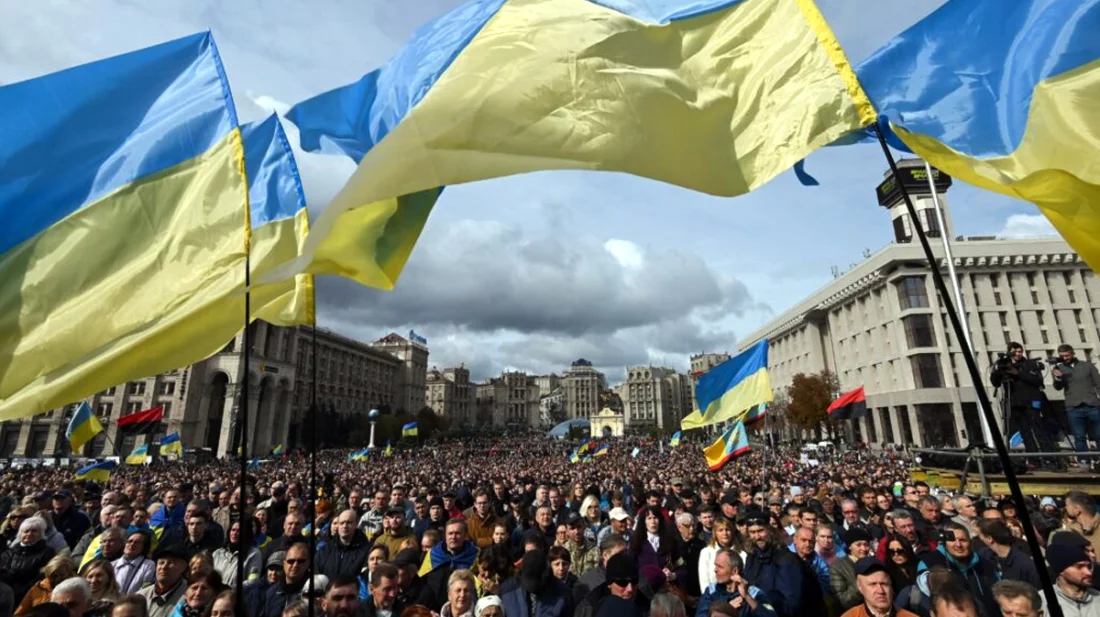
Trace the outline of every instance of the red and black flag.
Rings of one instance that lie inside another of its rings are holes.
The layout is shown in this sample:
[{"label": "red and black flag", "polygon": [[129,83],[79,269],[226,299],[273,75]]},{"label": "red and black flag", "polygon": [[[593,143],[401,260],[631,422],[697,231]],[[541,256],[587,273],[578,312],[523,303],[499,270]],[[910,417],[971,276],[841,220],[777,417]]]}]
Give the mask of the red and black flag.
[{"label": "red and black flag", "polygon": [[858,388],[843,394],[830,405],[827,411],[829,418],[835,420],[852,420],[860,418],[867,414],[867,409],[864,388],[862,385]]},{"label": "red and black flag", "polygon": [[119,418],[118,425],[120,432],[128,434],[141,434],[151,432],[163,419],[163,407],[159,406],[153,408],[124,416]]}]

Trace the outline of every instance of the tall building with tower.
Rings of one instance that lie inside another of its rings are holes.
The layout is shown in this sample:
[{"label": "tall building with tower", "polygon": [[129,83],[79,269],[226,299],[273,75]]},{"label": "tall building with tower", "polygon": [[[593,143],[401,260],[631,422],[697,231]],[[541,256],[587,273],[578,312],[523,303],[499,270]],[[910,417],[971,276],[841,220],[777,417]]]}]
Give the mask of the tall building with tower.
[{"label": "tall building with tower", "polygon": [[[740,351],[763,339],[769,339],[769,370],[773,386],[778,392],[788,387],[794,374],[829,370],[838,376],[842,390],[865,386],[869,415],[849,425],[855,438],[873,443],[886,442],[931,447],[960,447],[981,436],[977,396],[941,297],[937,294],[928,264],[912,227],[921,224],[929,237],[940,268],[948,276],[941,237],[952,238],[951,245],[972,342],[988,394],[995,394],[987,379],[992,364],[1012,340],[1021,343],[1033,359],[1051,358],[1060,343],[1073,345],[1079,358],[1096,363],[1100,346],[1100,279],[1061,238],[1011,239],[955,236],[946,200],[952,179],[933,169],[933,181],[943,213],[941,226],[922,160],[901,160],[898,179],[888,172],[877,190],[878,203],[886,210],[894,232],[894,242],[865,259],[739,342]],[[1057,413],[1062,410],[1062,393],[1053,389],[1048,371],[1045,389]],[[905,186],[914,200],[918,220],[909,217],[899,185]],[[993,398],[996,414],[1001,425],[1000,397]]]},{"label": "tall building with tower", "polygon": [[589,418],[600,411],[600,393],[608,388],[604,374],[594,368],[591,362],[582,358],[573,362],[562,378],[561,383],[563,390],[566,419]]}]

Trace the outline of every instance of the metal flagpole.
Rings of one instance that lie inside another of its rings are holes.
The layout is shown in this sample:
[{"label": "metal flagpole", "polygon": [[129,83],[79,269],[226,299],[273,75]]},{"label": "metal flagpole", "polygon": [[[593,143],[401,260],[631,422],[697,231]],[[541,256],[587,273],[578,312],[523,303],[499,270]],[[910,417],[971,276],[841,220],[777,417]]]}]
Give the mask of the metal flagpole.
[{"label": "metal flagpole", "polygon": [[[993,424],[992,411],[987,393],[982,382],[982,377],[969,342],[964,336],[961,322],[923,227],[919,222],[914,204],[905,185],[901,182],[896,162],[880,128],[876,123],[874,129],[882,150],[902,195],[915,231],[930,267],[933,280],[956,335],[979,402],[979,406],[988,423]],[[1037,560],[1043,553],[1032,522],[1010,457],[1003,437],[999,431],[991,432],[992,442],[1003,468],[1006,481],[1010,489],[1025,536],[1032,554]],[[1061,612],[1049,572],[1045,567],[1037,567],[1047,606],[1053,617],[1061,617]]]},{"label": "metal flagpole", "polygon": [[762,472],[762,491],[767,492],[768,488],[767,477],[767,469],[769,441],[768,436],[768,418],[769,414],[766,410],[763,420],[764,424],[763,428],[764,442]]},{"label": "metal flagpole", "polygon": [[240,483],[238,505],[239,540],[236,587],[238,614],[247,615],[244,593],[244,584],[246,576],[245,558],[248,554],[252,543],[251,522],[247,515],[247,485],[248,449],[247,445],[248,435],[249,376],[251,347],[250,308],[250,244],[246,249],[244,283],[245,287],[244,306],[245,304],[244,327],[242,338],[242,367],[243,371],[238,425],[240,429],[240,438],[238,454]]},{"label": "metal flagpole", "polygon": [[[950,239],[941,208],[933,176],[933,169],[928,162],[924,161],[927,178],[934,206],[934,210],[943,246],[956,306],[960,316],[963,335],[968,346],[973,350],[973,343],[966,314],[966,308],[961,291],[950,244]],[[986,414],[983,409],[979,416],[983,433],[984,444],[992,444],[991,427],[986,420]]]},{"label": "metal flagpole", "polygon": [[[317,522],[317,499],[318,489],[316,460],[317,456],[317,433],[318,429],[316,420],[317,414],[317,367],[318,363],[317,352],[317,329],[315,316],[311,331],[311,400],[309,416],[310,430],[310,483],[309,487],[311,519],[310,532],[310,557],[311,571],[316,572],[315,564],[316,552]],[[311,592],[308,598],[308,617],[315,617],[315,595],[312,591],[312,579],[310,580]],[[355,508],[354,503],[350,507]]]}]

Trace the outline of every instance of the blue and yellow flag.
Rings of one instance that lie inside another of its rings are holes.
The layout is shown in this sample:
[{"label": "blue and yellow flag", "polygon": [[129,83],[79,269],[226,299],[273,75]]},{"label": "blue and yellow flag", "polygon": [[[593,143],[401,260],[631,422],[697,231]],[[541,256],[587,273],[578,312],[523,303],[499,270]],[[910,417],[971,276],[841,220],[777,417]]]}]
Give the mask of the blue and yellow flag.
[{"label": "blue and yellow flag", "polygon": [[825,144],[874,122],[876,116],[829,27],[812,0],[471,0],[419,29],[389,63],[352,83],[296,105],[287,117],[299,127],[303,149],[344,154],[359,162],[357,171],[316,221],[303,258],[261,281],[302,271],[345,275],[367,286],[389,289],[395,284],[443,186],[542,170],[573,169],[625,172],[715,195],[732,196],[754,190]]},{"label": "blue and yellow flag", "polygon": [[126,457],[125,462],[129,465],[140,465],[146,463],[148,451],[148,444],[143,444],[138,446]]},{"label": "blue and yellow flag", "polygon": [[888,123],[884,127],[895,146],[914,151],[938,169],[971,184],[1034,203],[1093,270],[1100,270],[1100,166],[1095,164],[1100,145],[1100,17],[1100,0],[972,0],[949,2],[883,46],[857,68],[859,80]]},{"label": "blue and yellow flag", "polygon": [[285,454],[285,449],[283,445],[279,444],[274,448],[273,453],[276,456],[284,456]]},{"label": "blue and yellow flag", "polygon": [[719,471],[726,463],[751,449],[748,440],[745,427],[743,422],[738,421],[734,423],[720,435],[716,442],[704,449],[705,458],[711,471]]},{"label": "blue and yellow flag", "polygon": [[[198,362],[223,347],[242,327],[245,256],[250,249],[254,277],[295,256],[305,237],[306,214],[295,169],[262,154],[290,162],[289,146],[273,147],[274,124],[240,128],[220,56],[210,33],[203,33],[0,88],[0,219],[5,220],[0,232],[0,421],[40,413],[123,382]],[[312,284],[300,276],[252,288],[253,316],[284,325],[312,322]]]},{"label": "blue and yellow flag", "polygon": [[348,461],[361,461],[366,460],[369,454],[369,448],[363,448],[356,451],[349,455]]},{"label": "blue and yellow flag", "polygon": [[599,446],[594,452],[593,457],[598,457],[603,456],[609,454],[610,450],[609,444],[606,443]]},{"label": "blue and yellow flag", "polygon": [[681,441],[681,431],[676,431],[673,435],[670,440],[669,444],[670,448],[674,448],[679,446]]},{"label": "blue and yellow flag", "polygon": [[412,422],[403,426],[402,431],[402,437],[416,437],[418,434],[418,427],[417,422]]},{"label": "blue and yellow flag", "polygon": [[110,476],[110,472],[118,466],[117,462],[111,461],[103,461],[87,465],[76,471],[75,478],[77,479],[90,480],[104,483],[108,481]]},{"label": "blue and yellow flag", "polygon": [[731,420],[740,422],[753,406],[774,400],[770,380],[767,370],[768,342],[766,338],[734,357],[714,367],[700,377],[696,386],[696,399],[698,410],[683,418],[681,426],[685,431]]},{"label": "blue and yellow flag", "polygon": [[393,454],[391,445],[389,441],[387,441],[387,444],[385,449],[384,450],[383,455],[387,457],[389,457]]},{"label": "blue and yellow flag", "polygon": [[574,450],[571,454],[569,458],[569,459],[572,464],[576,464],[580,462],[581,459],[576,450]]},{"label": "blue and yellow flag", "polygon": [[87,402],[81,402],[75,411],[66,430],[66,436],[70,442],[73,454],[78,454],[85,444],[95,437],[99,433],[103,432],[103,428]]},{"label": "blue and yellow flag", "polygon": [[174,454],[181,457],[183,456],[183,445],[178,431],[171,434],[167,435],[161,439],[160,446],[160,454]]}]

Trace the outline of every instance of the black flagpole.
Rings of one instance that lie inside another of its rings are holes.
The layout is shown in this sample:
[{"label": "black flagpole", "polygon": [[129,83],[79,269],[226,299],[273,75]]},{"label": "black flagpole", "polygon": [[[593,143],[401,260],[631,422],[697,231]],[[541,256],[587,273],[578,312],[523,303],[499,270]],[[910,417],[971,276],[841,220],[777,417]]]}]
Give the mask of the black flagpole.
[{"label": "black flagpole", "polygon": [[246,251],[245,266],[245,316],[242,340],[242,363],[243,375],[241,379],[241,393],[238,413],[240,436],[238,455],[240,468],[238,510],[239,537],[236,589],[238,614],[243,615],[248,614],[244,599],[244,585],[246,573],[245,562],[252,544],[251,522],[247,516],[247,473],[248,461],[247,456],[249,388],[249,380],[251,345],[250,318],[250,245]]},{"label": "black flagpole", "polygon": [[[310,548],[310,558],[311,568],[315,568],[317,527],[317,495],[318,491],[316,459],[318,454],[317,447],[317,368],[318,363],[317,352],[317,335],[316,316],[311,331],[311,401],[309,410],[310,440],[310,481],[309,488],[311,519]],[[311,592],[308,599],[308,617],[315,617],[315,595],[312,591],[312,580],[311,584]]]},{"label": "black flagpole", "polygon": [[[944,279],[937,260],[934,255],[909,193],[900,177],[896,163],[879,126],[875,123],[874,127],[879,142],[906,205],[912,226],[919,239],[931,270],[941,303],[945,308],[955,333],[956,340],[961,350],[979,402],[979,407],[991,429],[998,427],[976,360],[964,333],[961,322]],[[1037,537],[1011,460],[1000,430],[990,430],[993,445],[1004,469],[1006,481],[1009,486],[1025,536],[1034,559],[1046,601],[1046,608],[1053,617],[1063,617],[1048,570],[1041,561],[1043,553]]]}]

